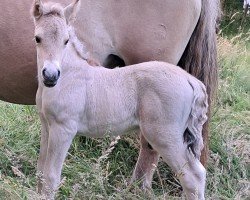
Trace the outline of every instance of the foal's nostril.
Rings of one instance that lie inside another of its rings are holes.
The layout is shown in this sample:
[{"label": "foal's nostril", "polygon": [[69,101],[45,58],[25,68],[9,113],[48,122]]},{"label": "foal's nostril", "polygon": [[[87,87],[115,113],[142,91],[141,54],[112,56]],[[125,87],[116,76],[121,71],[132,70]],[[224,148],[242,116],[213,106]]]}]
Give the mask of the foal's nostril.
[{"label": "foal's nostril", "polygon": [[60,70],[58,70],[58,79],[60,76]]},{"label": "foal's nostril", "polygon": [[46,77],[46,73],[45,75],[46,69],[44,69],[42,70],[42,74],[45,78]]}]

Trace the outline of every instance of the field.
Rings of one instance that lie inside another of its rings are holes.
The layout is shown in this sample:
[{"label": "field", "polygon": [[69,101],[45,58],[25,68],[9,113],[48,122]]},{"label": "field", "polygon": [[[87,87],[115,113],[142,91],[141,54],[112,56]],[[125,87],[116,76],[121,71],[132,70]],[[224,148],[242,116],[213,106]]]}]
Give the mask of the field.
[{"label": "field", "polygon": [[[229,13],[227,17],[223,22],[221,32],[218,38],[219,56],[219,86],[217,98],[214,104],[210,138],[210,153],[207,177],[206,198],[212,200],[223,199],[247,199],[250,195],[249,169],[250,153],[250,38],[249,27],[245,26],[240,29],[237,23],[240,14]],[[130,135],[121,138],[114,146],[110,147],[111,138],[97,139],[91,139],[83,137],[76,137],[65,161],[58,199],[119,199],[160,199],[180,199],[182,194],[179,182],[164,162],[160,162],[154,177],[152,194],[144,194],[136,184],[128,185],[138,154],[139,146],[135,136]],[[35,106],[22,106],[0,102],[0,200],[12,200],[38,199],[36,192],[36,165],[39,149],[39,140],[40,124]],[[246,24],[250,20],[248,16]]]}]

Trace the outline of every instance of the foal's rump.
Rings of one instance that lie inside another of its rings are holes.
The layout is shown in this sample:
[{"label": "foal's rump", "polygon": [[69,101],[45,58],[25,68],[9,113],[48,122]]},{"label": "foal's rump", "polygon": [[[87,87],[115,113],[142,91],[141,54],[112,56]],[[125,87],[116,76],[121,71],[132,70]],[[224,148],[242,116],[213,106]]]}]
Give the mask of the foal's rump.
[{"label": "foal's rump", "polygon": [[141,103],[139,110],[143,110],[145,114],[153,119],[157,119],[159,125],[164,125],[166,130],[173,128],[177,128],[184,140],[187,146],[198,159],[203,148],[202,129],[202,125],[206,122],[207,118],[206,114],[208,109],[206,89],[203,83],[179,67],[163,62],[150,62],[144,65],[146,66],[138,71],[137,77],[139,86],[138,93],[142,96],[138,97]]}]

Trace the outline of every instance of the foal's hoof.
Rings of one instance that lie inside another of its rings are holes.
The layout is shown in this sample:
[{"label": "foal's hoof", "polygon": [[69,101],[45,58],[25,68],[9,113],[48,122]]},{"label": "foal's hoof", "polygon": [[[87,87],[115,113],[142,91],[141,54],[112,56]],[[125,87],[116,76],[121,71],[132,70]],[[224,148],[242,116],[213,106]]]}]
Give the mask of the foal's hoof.
[{"label": "foal's hoof", "polygon": [[152,187],[150,183],[149,183],[145,180],[136,180],[133,178],[132,178],[129,185],[130,186],[134,185],[136,187],[140,188],[140,190],[144,191],[146,193],[151,193],[152,191]]}]

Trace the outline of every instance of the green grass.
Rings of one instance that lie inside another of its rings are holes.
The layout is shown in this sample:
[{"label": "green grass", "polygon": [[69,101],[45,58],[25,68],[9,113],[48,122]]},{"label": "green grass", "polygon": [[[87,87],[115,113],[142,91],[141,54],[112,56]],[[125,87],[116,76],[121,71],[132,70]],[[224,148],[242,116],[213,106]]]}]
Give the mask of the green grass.
[{"label": "green grass", "polygon": [[221,23],[221,32],[223,36],[232,37],[236,36],[245,39],[246,34],[247,35],[249,36],[250,25],[249,21],[250,19],[250,15],[244,16],[243,5],[240,1],[241,0],[221,0],[221,2],[225,2],[224,6],[223,7],[223,19]]},{"label": "green grass", "polygon": [[250,56],[250,50],[247,45],[240,40],[235,38],[230,39],[220,38],[218,43],[219,49],[220,80],[219,83],[218,99],[214,107],[214,114],[211,126],[212,130],[210,141],[211,156],[210,158],[208,182],[208,191],[211,195],[211,199],[246,199],[250,184],[249,179],[249,158],[250,121],[250,72],[249,68],[250,64],[249,60]]}]

